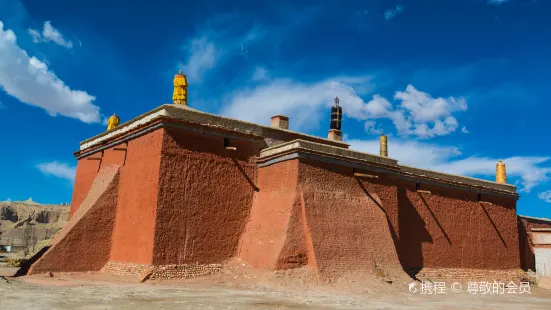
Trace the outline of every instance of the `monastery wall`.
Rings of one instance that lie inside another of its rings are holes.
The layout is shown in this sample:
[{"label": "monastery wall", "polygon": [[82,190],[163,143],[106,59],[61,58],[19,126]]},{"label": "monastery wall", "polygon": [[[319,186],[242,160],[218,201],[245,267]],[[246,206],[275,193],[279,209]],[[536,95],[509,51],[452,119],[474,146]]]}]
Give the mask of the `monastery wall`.
[{"label": "monastery wall", "polygon": [[195,111],[186,107],[163,106],[125,125],[84,142],[76,154],[79,158],[71,214],[75,216],[90,190],[98,171],[109,165],[120,165],[116,203],[112,207],[115,213],[109,255],[112,270],[143,273],[153,266],[200,274],[216,269],[227,259],[238,256],[257,268],[286,269],[309,265],[327,275],[359,271],[371,272],[378,270],[390,275],[405,271],[414,275],[420,271],[445,270],[458,274],[457,270],[507,270],[521,267],[516,212],[516,194],[513,186],[401,166],[394,159],[349,150],[344,143],[294,133],[285,129],[264,127]]},{"label": "monastery wall", "polygon": [[[164,131],[159,129],[137,138],[128,142],[126,154],[126,161],[120,171],[119,199],[116,208],[116,220],[114,230],[110,261],[152,264],[156,212],[157,208],[161,153]],[[122,153],[124,151],[115,151]],[[120,145],[116,147],[124,147]]]},{"label": "monastery wall", "polygon": [[102,168],[91,186],[89,193],[79,209],[70,219],[60,232],[55,236],[46,252],[33,263],[29,271],[30,274],[49,272],[98,271],[108,262],[111,248],[113,228],[115,219],[115,208],[118,198],[118,185],[120,180],[119,165],[109,165]]},{"label": "monastery wall", "polygon": [[248,225],[243,237],[240,257],[259,268],[288,268],[308,264],[327,272],[343,272],[351,270],[373,270],[375,266],[389,268],[402,266],[408,270],[418,271],[424,268],[511,269],[519,268],[518,236],[516,225],[515,201],[497,196],[483,196],[484,202],[477,202],[477,194],[466,191],[452,190],[435,186],[423,185],[424,192],[417,192],[416,184],[379,174],[377,179],[364,179],[354,177],[352,168],[307,160],[290,160],[259,168],[259,186],[261,190],[256,196]]},{"label": "monastery wall", "polygon": [[230,139],[226,142],[237,150],[229,150],[224,148],[224,136],[208,135],[168,128],[164,134],[161,160],[158,206],[155,223],[155,239],[153,261],[155,265],[170,264],[199,263],[203,264],[218,263],[230,258],[236,254],[239,239],[244,229],[251,208],[257,180],[255,159],[263,145],[245,138]]},{"label": "monastery wall", "polygon": [[78,160],[77,164],[75,180],[73,188],[72,200],[71,205],[70,213],[70,217],[72,217],[86,197],[99,170],[100,162],[95,160],[87,160],[87,158],[83,158]]},{"label": "monastery wall", "polygon": [[482,202],[478,202],[477,193],[461,190],[456,190],[428,185],[421,185],[421,191],[417,191],[415,183],[401,182],[398,190],[399,208],[399,222],[400,240],[399,251],[402,264],[413,269],[430,268],[508,269],[520,267],[519,257],[518,234],[516,220],[516,202],[514,198],[504,198],[492,195],[482,195]]},{"label": "monastery wall", "polygon": [[[516,196],[490,192],[488,188],[477,190],[467,186],[470,179],[429,172],[413,177],[407,167],[393,166],[391,159],[365,155],[366,164],[353,163],[364,155],[353,151],[346,151],[304,141],[293,141],[261,151],[259,161],[259,182],[260,192],[256,194],[249,222],[242,241],[240,257],[260,268],[290,268],[300,265],[311,265],[326,273],[340,273],[355,270],[371,270],[382,268],[390,272],[402,267],[412,275],[423,269],[446,269],[451,273],[469,275],[457,269],[470,269],[478,275],[481,270],[501,270],[518,269],[520,266],[516,217]],[[405,169],[407,175],[392,169]],[[459,185],[451,185],[449,180],[455,180]],[[494,186],[493,182],[479,185]]]},{"label": "monastery wall", "polygon": [[352,168],[344,166],[305,159],[301,159],[299,171],[300,187],[305,217],[313,247],[317,268],[324,274],[328,275],[344,273],[350,271],[372,272],[379,270],[387,274],[395,274],[402,271],[396,249],[398,204],[397,199],[397,187],[385,176],[372,180],[363,180],[354,177]]},{"label": "monastery wall", "polygon": [[254,267],[272,269],[300,267],[309,263],[315,263],[311,246],[307,241],[309,235],[304,220],[302,199],[298,185],[298,160],[290,160],[282,163],[265,167],[258,169],[258,186],[261,190],[256,193],[246,227],[240,242],[239,256]]}]

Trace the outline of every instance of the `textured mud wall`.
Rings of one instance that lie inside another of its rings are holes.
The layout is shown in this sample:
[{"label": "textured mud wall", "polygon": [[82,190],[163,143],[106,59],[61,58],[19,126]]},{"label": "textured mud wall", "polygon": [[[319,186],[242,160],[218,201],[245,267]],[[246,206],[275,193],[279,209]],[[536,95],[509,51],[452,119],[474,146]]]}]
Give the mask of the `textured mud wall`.
[{"label": "textured mud wall", "polygon": [[396,228],[397,212],[396,186],[382,176],[378,179],[361,180],[354,177],[352,168],[315,162],[302,161],[299,168],[300,182],[304,202],[306,219],[312,241],[317,266],[319,270],[328,274],[358,270],[373,271],[377,268],[381,268],[392,273],[402,271],[396,250],[395,244],[397,236]]},{"label": "textured mud wall", "polygon": [[[76,173],[71,205],[70,216],[72,216],[78,209],[86,197],[92,185],[94,179],[98,171],[99,166],[100,162],[95,160],[88,160],[87,158],[83,158],[78,160]],[[91,155],[91,157],[96,157],[100,156],[101,152]]]},{"label": "textured mud wall", "polygon": [[235,151],[225,150],[223,137],[202,135],[171,129],[167,129],[164,139],[161,159],[158,207],[156,221],[153,261],[154,265],[197,263],[204,264],[217,263],[234,256],[237,250],[239,238],[243,231],[248,217],[256,187],[256,168],[255,159],[262,145],[257,143],[233,139],[229,140],[230,145],[238,149]]},{"label": "textured mud wall", "polygon": [[[82,202],[86,197],[99,170],[103,167],[115,164],[118,165],[123,165],[124,159],[124,152],[114,150],[114,148],[126,147],[125,143],[112,148],[92,154],[84,158],[78,160],[72,199],[70,215],[72,216],[80,206]],[[101,160],[91,160],[88,158],[101,158]]]},{"label": "textured mud wall", "polygon": [[521,265],[522,269],[536,271],[535,252],[533,243],[531,237],[530,232],[532,228],[551,228],[551,222],[537,219],[521,217],[519,215],[518,220],[518,224],[520,243],[520,257]]},{"label": "textured mud wall", "polygon": [[421,190],[429,190],[431,194],[417,192],[414,183],[400,183],[398,191],[400,244],[399,249],[400,259],[404,267],[418,269],[422,267],[437,268],[507,269],[520,267],[518,233],[516,215],[516,200],[493,196],[483,195],[481,200],[492,203],[483,203],[477,202],[477,194],[464,191],[443,189],[432,186],[421,186]]},{"label": "textured mud wall", "polygon": [[125,165],[121,169],[120,174],[119,197],[117,208],[115,226],[113,236],[113,247],[110,260],[117,262],[129,262],[143,264],[151,264],[153,255],[153,245],[159,182],[159,171],[164,130],[159,129],[133,140],[128,143]]},{"label": "textured mud wall", "polygon": [[[456,268],[454,273],[458,273],[461,268],[477,270],[502,269],[514,269],[520,267],[516,218],[516,200],[482,194],[480,203],[476,193],[422,185],[421,189],[431,193],[418,192],[414,183],[409,183],[388,175],[380,175],[376,178],[354,178],[352,168],[302,159],[286,161],[259,168],[258,185],[261,191],[256,194],[247,228],[242,238],[239,256],[257,268],[290,268],[308,264],[327,274],[338,273],[356,270],[372,270],[381,268],[387,271],[418,271],[423,268]],[[370,171],[355,171],[373,175]]]},{"label": "textured mud wall", "polygon": [[52,245],[44,255],[33,264],[29,271],[30,274],[52,271],[61,271],[65,272],[78,271],[98,271],[108,262],[117,200],[119,176],[119,165],[113,165],[102,168],[93,183],[88,195],[78,210],[65,226],[55,237],[52,241]]},{"label": "textured mud wall", "polygon": [[124,163],[125,155],[125,151],[122,151],[122,149],[126,148],[126,143],[122,143],[111,148],[110,148],[103,151],[103,155],[101,163],[101,167],[114,164],[121,165],[121,167]]},{"label": "textured mud wall", "polygon": [[302,199],[298,185],[298,160],[292,160],[260,168],[258,172],[258,184],[260,191],[256,193],[252,209],[246,229],[241,239],[241,244],[239,256],[256,268],[267,268],[282,269],[298,267],[310,263],[315,266],[315,258],[313,253],[307,226],[304,220]]}]

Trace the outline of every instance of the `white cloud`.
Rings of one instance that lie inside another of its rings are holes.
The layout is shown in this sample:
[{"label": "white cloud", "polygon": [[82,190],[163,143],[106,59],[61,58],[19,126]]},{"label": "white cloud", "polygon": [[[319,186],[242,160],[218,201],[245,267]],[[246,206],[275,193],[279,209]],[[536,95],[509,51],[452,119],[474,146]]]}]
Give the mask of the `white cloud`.
[{"label": "white cloud", "polygon": [[463,111],[467,108],[464,98],[434,98],[428,94],[417,90],[412,85],[408,85],[405,91],[400,91],[396,93],[395,99],[402,103],[394,105],[385,98],[377,94],[373,95],[371,100],[365,102],[359,95],[357,90],[365,91],[369,87],[372,78],[368,76],[341,76],[318,82],[310,83],[301,83],[286,79],[275,79],[255,87],[238,91],[229,95],[220,114],[235,118],[260,123],[267,123],[271,116],[278,114],[293,116],[290,126],[296,130],[316,129],[323,116],[323,108],[331,106],[336,95],[340,98],[344,114],[348,117],[371,122],[365,125],[368,130],[375,128],[374,120],[381,119],[388,119],[392,121],[400,135],[406,136],[410,135],[425,138],[446,135],[456,131],[459,125],[456,119],[451,114],[455,112]]},{"label": "white cloud", "polygon": [[466,134],[470,132],[468,130],[464,125],[461,130],[463,134],[464,133]]},{"label": "white cloud", "polygon": [[273,115],[282,114],[292,116],[291,124],[291,128],[298,130],[310,128],[320,121],[320,114],[314,111],[324,106],[330,106],[336,93],[330,90],[325,82],[314,85],[308,85],[295,83],[290,80],[282,79],[273,81],[255,88],[247,89],[233,93],[229,100],[229,104],[225,104],[221,114],[231,117],[253,122],[267,124]]},{"label": "white cloud", "polygon": [[[240,55],[248,58],[248,46],[263,36],[264,32],[262,28],[254,25],[247,28],[239,27],[240,16],[233,14],[219,14],[200,26],[199,31],[184,44],[183,51],[186,53],[185,60],[177,65],[182,69],[190,81],[196,83],[201,83],[205,78],[206,74],[217,66],[225,61],[231,56]],[[232,24],[232,28],[227,26]]]},{"label": "white cloud", "polygon": [[346,75],[342,75],[333,78],[330,80],[337,81],[343,83],[351,87],[357,95],[366,95],[371,93],[375,88],[374,75],[358,75],[354,76]]},{"label": "white cloud", "polygon": [[57,29],[52,26],[50,21],[45,21],[43,27],[41,34],[38,30],[32,29],[27,29],[32,38],[34,43],[47,42],[53,42],[68,49],[73,49],[73,42],[65,39],[58,29]]},{"label": "white cloud", "polygon": [[375,121],[371,121],[369,120],[364,123],[365,131],[372,134],[379,134],[383,133],[383,131],[382,129],[377,127]]},{"label": "white cloud", "polygon": [[253,81],[261,81],[265,80],[269,78],[269,72],[266,68],[260,67],[256,67],[252,77]]},{"label": "white cloud", "polygon": [[99,107],[93,104],[95,98],[84,91],[72,90],[48,68],[46,64],[34,57],[30,57],[25,50],[21,49],[17,44],[15,34],[9,29],[4,30],[2,22],[0,20],[0,87],[8,94],[27,104],[45,109],[52,116],[59,114],[69,117],[75,118],[87,123],[94,123],[100,121]]},{"label": "white cloud", "polygon": [[404,6],[402,5],[397,5],[395,9],[389,9],[385,11],[384,16],[385,19],[388,20],[392,19],[398,14],[404,10]]},{"label": "white cloud", "polygon": [[401,101],[401,107],[409,111],[410,114],[413,121],[422,123],[449,116],[452,112],[459,111],[465,111],[467,108],[466,102],[463,98],[457,99],[450,97],[446,99],[442,98],[432,98],[429,94],[419,91],[412,85],[408,85],[404,92],[400,91],[396,92],[394,98]]},{"label": "white cloud", "polygon": [[186,63],[182,65],[183,69],[187,76],[191,81],[200,82],[203,78],[203,74],[213,68],[219,56],[218,52],[213,42],[212,42],[206,37],[192,39],[187,48],[187,50],[189,57]]},{"label": "white cloud", "polygon": [[253,88],[244,89],[230,94],[221,114],[231,117],[253,122],[267,124],[273,115],[280,114],[292,116],[291,127],[297,130],[305,130],[315,128],[325,116],[323,108],[333,105],[333,97],[338,96],[346,105],[346,112],[348,116],[363,120],[368,116],[367,108],[363,101],[356,93],[353,87],[340,82],[336,79],[323,81],[311,84],[295,82],[289,79],[276,79]]},{"label": "white cloud", "polygon": [[52,162],[44,163],[38,165],[37,168],[44,174],[48,176],[52,176],[74,182],[75,177],[76,173],[76,168],[68,165],[64,163],[60,163],[56,161]]},{"label": "white cloud", "polygon": [[29,34],[32,38],[34,43],[39,43],[43,41],[42,38],[41,33],[34,29],[28,29]]},{"label": "white cloud", "polygon": [[551,190],[547,190],[549,191],[540,192],[538,195],[538,198],[548,203],[551,203]]},{"label": "white cloud", "polygon": [[[489,180],[495,181],[495,174],[496,164],[500,158],[481,157],[477,156],[461,157],[462,153],[456,146],[443,146],[427,143],[415,141],[409,141],[389,139],[388,146],[388,151],[390,157],[398,160],[400,164],[408,165],[421,168],[458,175],[486,177]],[[551,157],[516,156],[503,159],[506,165],[508,179],[510,183],[511,177],[519,177],[519,192],[528,192],[535,186],[548,181],[551,174],[551,167],[540,166],[545,163],[548,163]],[[375,154],[379,154],[379,140],[349,140],[345,142],[350,144],[352,149]]]}]

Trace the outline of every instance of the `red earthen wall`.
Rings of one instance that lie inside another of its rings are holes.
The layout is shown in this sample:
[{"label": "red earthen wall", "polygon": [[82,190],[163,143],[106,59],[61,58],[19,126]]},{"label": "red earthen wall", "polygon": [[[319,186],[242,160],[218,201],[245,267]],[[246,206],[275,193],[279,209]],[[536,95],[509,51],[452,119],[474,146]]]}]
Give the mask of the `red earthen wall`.
[{"label": "red earthen wall", "polygon": [[503,198],[495,196],[483,195],[481,200],[492,204],[477,202],[477,194],[465,191],[445,189],[440,187],[422,185],[420,190],[428,190],[431,194],[417,192],[414,183],[402,183],[398,186],[400,239],[399,252],[402,264],[409,267],[418,268],[423,267],[440,268],[507,269],[520,267],[518,234],[516,218],[516,200],[512,198]]},{"label": "red earthen wall", "polygon": [[[237,151],[225,150],[223,137],[168,128],[154,131],[129,142],[125,160],[125,151],[105,150],[101,165],[121,164],[118,197],[110,258],[112,262],[161,265],[199,263],[203,264],[218,263],[237,255],[256,267],[282,269],[308,265],[327,271],[372,270],[377,266],[394,267],[407,269],[440,268],[508,269],[520,267],[519,242],[515,199],[483,195],[482,200],[492,203],[477,203],[477,193],[424,185],[420,188],[431,193],[418,193],[414,183],[404,181],[390,175],[381,175],[376,179],[359,179],[354,177],[352,168],[309,160],[290,160],[257,169],[256,158],[265,145],[260,141],[230,139],[230,145],[236,147]],[[79,159],[73,197],[72,215],[76,212],[89,191],[100,161]]]},{"label": "red earthen wall", "polygon": [[320,271],[329,273],[359,270],[372,271],[377,267],[386,267],[384,269],[402,272],[395,245],[397,212],[396,186],[383,176],[379,179],[361,180],[354,177],[352,169],[347,167],[311,161],[302,160],[299,169],[300,184],[305,208],[307,224],[310,232],[317,266]]},{"label": "red earthen wall", "polygon": [[126,148],[126,143],[122,143],[120,144],[112,147],[103,151],[104,152],[103,157],[101,163],[101,167],[114,164],[121,165],[121,167],[124,163],[125,155],[125,151],[122,151],[122,149]]},{"label": "red earthen wall", "polygon": [[[100,160],[89,160],[86,158],[82,158],[78,160],[76,173],[71,205],[70,214],[71,218],[78,209],[88,194],[99,168]],[[99,157],[102,152],[100,152],[88,157]]]},{"label": "red earthen wall", "polygon": [[[121,148],[126,147],[126,144],[121,144],[109,149],[92,154],[84,158],[78,160],[72,199],[70,214],[71,217],[78,209],[83,200],[85,199],[99,170],[103,167],[114,164],[119,165],[123,165],[124,159],[124,151],[115,151],[114,148]],[[91,160],[88,158],[101,158],[101,160]]]},{"label": "red earthen wall", "polygon": [[239,256],[256,268],[269,268],[282,269],[298,267],[310,263],[314,265],[315,261],[304,218],[301,197],[298,187],[298,160],[291,160],[258,169],[258,186],[261,190],[255,194],[255,198],[247,226],[241,240]]},{"label": "red earthen wall", "polygon": [[[445,189],[440,187],[422,185],[421,189],[431,193],[418,193],[415,184],[403,181],[388,175],[379,175],[378,179],[354,178],[352,169],[343,166],[305,160],[291,160],[259,168],[259,182],[260,192],[256,194],[249,222],[243,237],[239,256],[257,268],[287,268],[307,264],[318,267],[321,271],[338,272],[353,270],[372,270],[376,266],[404,268],[408,271],[426,268],[513,269],[520,267],[516,218],[516,199],[482,195],[482,203],[477,202],[477,194],[466,191]],[[367,171],[355,170],[361,173],[374,174]]]},{"label": "red earthen wall", "polygon": [[156,222],[153,262],[155,265],[192,263],[198,262],[204,264],[220,262],[235,256],[239,239],[244,229],[251,207],[256,185],[256,168],[255,159],[262,145],[254,142],[231,139],[229,144],[238,149],[235,151],[225,150],[223,137],[203,135],[168,128],[164,138],[161,160],[158,206]]},{"label": "red earthen wall", "polygon": [[[129,262],[141,264],[151,264],[153,256],[153,246],[159,182],[159,171],[161,159],[161,149],[163,140],[164,130],[159,129],[130,141],[127,148],[126,161],[120,172],[119,199],[117,207],[115,227],[113,235],[113,245],[110,260],[116,262]],[[112,151],[119,153],[113,154],[112,160],[120,159],[122,151]]]},{"label": "red earthen wall", "polygon": [[77,271],[98,271],[108,262],[110,252],[117,200],[119,176],[119,165],[104,166],[95,179],[87,197],[82,203],[79,209],[59,233],[53,238],[51,247],[31,267],[29,274],[60,271],[64,272]]}]

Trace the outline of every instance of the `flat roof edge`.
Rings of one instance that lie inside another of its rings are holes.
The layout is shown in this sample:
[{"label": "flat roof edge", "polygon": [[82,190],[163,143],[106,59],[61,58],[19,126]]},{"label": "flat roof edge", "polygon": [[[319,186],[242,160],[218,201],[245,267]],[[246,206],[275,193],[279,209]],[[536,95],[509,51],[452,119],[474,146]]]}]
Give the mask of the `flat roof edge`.
[{"label": "flat roof edge", "polygon": [[166,117],[206,126],[213,128],[222,128],[247,134],[258,136],[264,136],[264,130],[270,130],[284,132],[294,134],[300,136],[322,143],[326,142],[348,148],[349,144],[339,141],[330,140],[323,138],[289,130],[256,124],[199,111],[184,105],[164,104],[126,122],[122,123],[112,130],[103,132],[95,136],[80,142],[80,150],[83,150],[105,142],[105,141],[124,134],[146,124],[154,121],[160,117]]},{"label": "flat roof edge", "polygon": [[475,178],[470,177],[439,172],[427,169],[423,169],[404,165],[400,165],[400,170],[404,173],[408,173],[416,175],[424,175],[432,178],[443,179],[441,180],[456,182],[470,184],[474,184],[482,186],[488,186],[492,188],[508,192],[516,193],[516,186],[508,184],[499,183],[487,180]]},{"label": "flat roof edge", "polygon": [[297,139],[283,143],[261,150],[259,160],[263,158],[276,156],[285,152],[302,149],[316,152],[324,154],[346,158],[346,157],[361,161],[372,162],[379,165],[393,166],[397,166],[397,161],[393,159],[372,154],[360,152],[352,150],[319,143],[298,139]]},{"label": "flat roof edge", "polygon": [[335,147],[297,139],[261,150],[259,160],[260,163],[269,161],[273,163],[275,158],[283,156],[287,156],[292,153],[309,152],[346,161],[351,160],[362,164],[376,166],[384,166],[391,170],[398,170],[400,175],[407,178],[416,178],[432,180],[433,182],[452,184],[456,186],[465,186],[482,190],[489,190],[501,194],[518,197],[515,186],[507,184],[503,184],[481,179],[443,173],[430,170],[411,167],[403,165],[399,165],[397,160],[391,158]]}]

